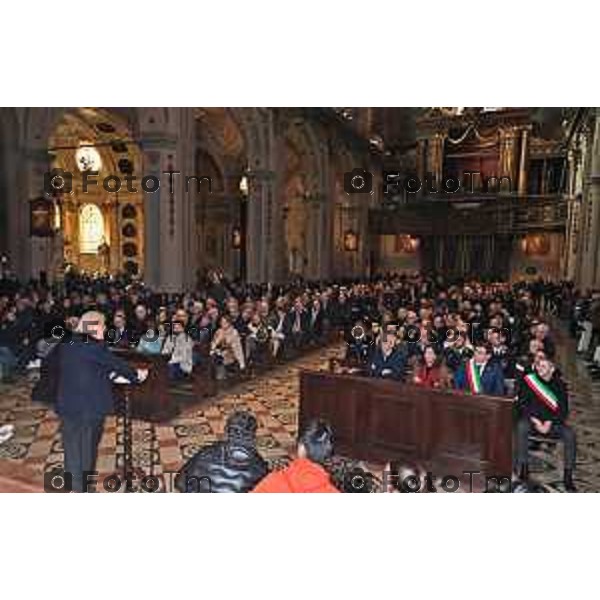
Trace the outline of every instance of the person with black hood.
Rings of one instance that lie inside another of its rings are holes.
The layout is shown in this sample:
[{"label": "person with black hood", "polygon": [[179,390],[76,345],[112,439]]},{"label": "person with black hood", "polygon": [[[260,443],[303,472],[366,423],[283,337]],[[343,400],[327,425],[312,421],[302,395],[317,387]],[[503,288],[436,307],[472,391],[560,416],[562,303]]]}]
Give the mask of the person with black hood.
[{"label": "person with black hood", "polygon": [[249,491],[261,480],[265,477],[269,470],[266,462],[256,449],[257,420],[252,413],[244,411],[235,411],[227,420],[225,428],[226,440],[213,443],[199,450],[182,468],[175,480],[175,486],[182,493],[244,493]]}]

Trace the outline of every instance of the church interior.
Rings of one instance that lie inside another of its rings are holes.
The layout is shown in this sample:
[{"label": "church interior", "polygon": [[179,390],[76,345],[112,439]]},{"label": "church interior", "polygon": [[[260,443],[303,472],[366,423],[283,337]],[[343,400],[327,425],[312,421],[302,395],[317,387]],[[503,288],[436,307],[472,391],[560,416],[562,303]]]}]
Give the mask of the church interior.
[{"label": "church interior", "polygon": [[[339,491],[343,492],[470,491],[465,472],[476,471],[474,491],[600,492],[600,108],[425,107],[415,108],[115,108],[75,108],[0,108],[0,491],[59,491],[51,487],[87,487],[80,477],[64,475],[87,456],[99,492],[109,492],[115,480],[135,479],[119,491]],[[102,331],[91,345],[102,345],[117,362],[106,373],[115,404],[85,421],[90,440],[73,442],[73,421],[83,415],[65,399],[75,380],[88,315],[101,319]],[[121,382],[114,375],[127,366],[135,374]]]}]

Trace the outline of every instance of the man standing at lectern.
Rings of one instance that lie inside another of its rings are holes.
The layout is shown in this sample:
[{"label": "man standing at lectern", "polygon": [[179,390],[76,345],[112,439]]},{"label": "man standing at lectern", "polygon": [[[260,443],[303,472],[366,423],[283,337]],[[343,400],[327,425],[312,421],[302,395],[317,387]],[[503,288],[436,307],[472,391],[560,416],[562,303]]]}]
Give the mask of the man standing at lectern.
[{"label": "man standing at lectern", "polygon": [[141,382],[147,377],[147,370],[132,370],[125,361],[111,353],[104,342],[105,318],[103,314],[95,311],[90,311],[82,315],[76,330],[71,339],[63,341],[59,347],[59,371],[56,410],[60,418],[64,451],[64,471],[72,477],[72,491],[86,491],[85,473],[94,471],[98,446],[103,430],[104,419],[113,409],[112,385],[115,377],[122,377],[133,383]]}]

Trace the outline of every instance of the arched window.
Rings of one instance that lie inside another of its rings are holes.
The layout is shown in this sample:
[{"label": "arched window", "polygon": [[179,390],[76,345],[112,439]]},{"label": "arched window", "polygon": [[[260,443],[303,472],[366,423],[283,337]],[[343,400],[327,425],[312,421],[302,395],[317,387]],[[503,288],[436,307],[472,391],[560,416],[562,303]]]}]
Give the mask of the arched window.
[{"label": "arched window", "polygon": [[107,243],[105,236],[104,220],[100,208],[94,204],[86,204],[80,209],[79,230],[80,252],[83,254],[96,254],[101,245]]}]

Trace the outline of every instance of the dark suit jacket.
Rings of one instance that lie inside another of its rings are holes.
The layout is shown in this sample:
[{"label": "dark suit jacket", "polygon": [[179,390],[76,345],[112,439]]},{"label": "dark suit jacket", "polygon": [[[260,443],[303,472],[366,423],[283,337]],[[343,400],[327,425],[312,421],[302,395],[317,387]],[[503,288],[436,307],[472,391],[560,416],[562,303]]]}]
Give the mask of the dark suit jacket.
[{"label": "dark suit jacket", "polygon": [[[280,320],[281,316],[278,311],[273,311],[268,317],[268,323],[271,328],[276,331],[279,325]],[[290,321],[288,317],[288,313],[285,313],[283,317],[282,328],[280,332],[287,337],[291,332],[289,325]]]},{"label": "dark suit jacket", "polygon": [[321,336],[323,332],[323,327],[324,313],[322,309],[317,312],[312,307],[308,312],[308,321],[310,333],[315,336]]},{"label": "dark suit jacket", "polygon": [[[290,310],[287,315],[286,318],[287,323],[284,325],[284,329],[286,329],[291,334],[295,334],[294,327],[296,322],[297,314],[296,310]],[[308,333],[310,326],[310,320],[308,311],[304,310],[300,312],[300,333]]]},{"label": "dark suit jacket", "polygon": [[[395,348],[388,357],[384,356],[381,348],[376,348],[371,359],[369,373],[372,377],[388,378],[401,381],[404,380],[406,363],[406,357],[399,349]],[[392,372],[384,374],[382,373],[387,370]]]},{"label": "dark suit jacket", "polygon": [[73,343],[60,344],[59,372],[56,410],[60,416],[74,418],[84,422],[92,421],[106,416],[113,408],[113,395],[111,374],[124,377],[133,382],[137,382],[137,373],[122,359],[112,354],[105,344],[91,339],[86,343],[84,337],[74,335],[72,339]]}]

